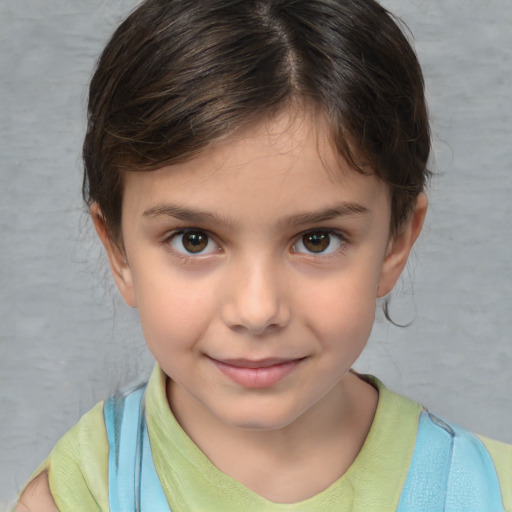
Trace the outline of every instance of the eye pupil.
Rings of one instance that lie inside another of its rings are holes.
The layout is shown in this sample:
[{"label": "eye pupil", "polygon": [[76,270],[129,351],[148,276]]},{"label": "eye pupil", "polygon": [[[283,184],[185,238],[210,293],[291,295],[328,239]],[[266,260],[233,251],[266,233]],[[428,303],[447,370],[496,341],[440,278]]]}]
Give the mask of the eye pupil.
[{"label": "eye pupil", "polygon": [[183,235],[183,245],[188,252],[192,253],[196,253],[200,252],[204,250],[208,244],[208,238],[205,234],[198,232],[189,232]]},{"label": "eye pupil", "polygon": [[329,247],[330,243],[330,235],[327,233],[310,233],[303,236],[303,242],[305,247],[310,251],[315,253],[319,253],[325,251]]}]

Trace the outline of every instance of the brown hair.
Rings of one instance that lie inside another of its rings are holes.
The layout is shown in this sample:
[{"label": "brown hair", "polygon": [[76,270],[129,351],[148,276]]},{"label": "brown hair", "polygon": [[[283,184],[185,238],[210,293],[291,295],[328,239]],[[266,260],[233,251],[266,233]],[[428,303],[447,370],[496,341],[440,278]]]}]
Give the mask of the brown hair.
[{"label": "brown hair", "polygon": [[396,232],[411,211],[428,178],[427,162],[430,149],[430,134],[422,73],[413,49],[391,15],[373,0],[145,0],[117,29],[101,55],[90,86],[87,130],[83,150],[85,168],[83,194],[87,205],[97,202],[103,214],[111,237],[118,241],[121,235],[122,171],[147,171],[189,159],[242,127],[266,116],[274,115],[294,101],[311,106],[327,116],[335,148],[359,172],[373,171],[390,186],[392,201],[392,231]]}]

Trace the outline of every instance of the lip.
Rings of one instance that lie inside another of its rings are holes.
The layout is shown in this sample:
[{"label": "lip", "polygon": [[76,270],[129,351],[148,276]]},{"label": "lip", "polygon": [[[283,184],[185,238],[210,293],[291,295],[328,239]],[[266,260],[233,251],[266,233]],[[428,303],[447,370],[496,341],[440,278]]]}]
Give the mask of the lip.
[{"label": "lip", "polygon": [[219,360],[211,358],[216,367],[226,376],[239,385],[248,388],[259,389],[271,387],[275,385],[295,370],[295,369],[305,358],[290,359],[274,358],[270,358],[258,360],[240,359],[235,359]]}]

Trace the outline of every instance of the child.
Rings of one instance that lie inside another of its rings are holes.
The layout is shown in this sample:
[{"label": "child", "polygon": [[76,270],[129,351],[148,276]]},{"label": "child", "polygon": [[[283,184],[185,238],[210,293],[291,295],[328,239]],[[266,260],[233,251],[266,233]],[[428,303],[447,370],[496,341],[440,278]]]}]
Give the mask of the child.
[{"label": "child", "polygon": [[388,391],[377,379],[350,370],[369,338],[378,297],[385,297],[396,283],[421,228],[428,204],[423,190],[427,181],[430,138],[421,71],[414,53],[390,15],[372,0],[147,0],[119,27],[103,53],[90,87],[88,129],[84,145],[84,195],[97,231],[105,247],[116,283],[127,305],[138,308],[146,341],[157,363],[147,386],[99,404],[60,440],[23,494],[17,510],[211,511],[512,511],[512,447],[475,436],[434,416],[414,402]]}]

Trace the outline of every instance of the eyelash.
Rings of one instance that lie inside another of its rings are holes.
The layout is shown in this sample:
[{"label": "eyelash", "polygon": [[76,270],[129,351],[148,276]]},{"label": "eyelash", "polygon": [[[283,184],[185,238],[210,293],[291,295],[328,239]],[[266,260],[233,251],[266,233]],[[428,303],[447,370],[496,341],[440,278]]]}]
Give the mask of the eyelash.
[{"label": "eyelash", "polygon": [[[339,231],[327,229],[311,229],[304,232],[295,237],[290,252],[293,254],[299,254],[315,258],[325,258],[330,257],[345,250],[347,241],[346,236]],[[205,230],[197,228],[183,228],[172,233],[163,240],[163,244],[167,245],[177,256],[187,261],[193,258],[205,257],[209,255],[218,253],[222,250],[211,235]],[[322,242],[324,236],[328,236],[327,245],[324,250],[318,252],[310,251],[304,246],[305,239],[308,235],[311,237],[310,241],[315,236],[320,236],[317,242]],[[197,245],[200,246],[202,242],[206,244],[203,249],[195,253],[187,250],[183,245],[183,237],[188,234],[194,234],[198,236]],[[184,250],[180,250],[173,246],[173,242],[180,240]],[[333,238],[339,244],[336,248],[326,251],[332,244]],[[302,244],[306,250],[297,250],[298,244]],[[211,247],[207,253],[203,251],[211,245],[215,245],[216,249]],[[200,239],[204,236],[204,240]]]}]

